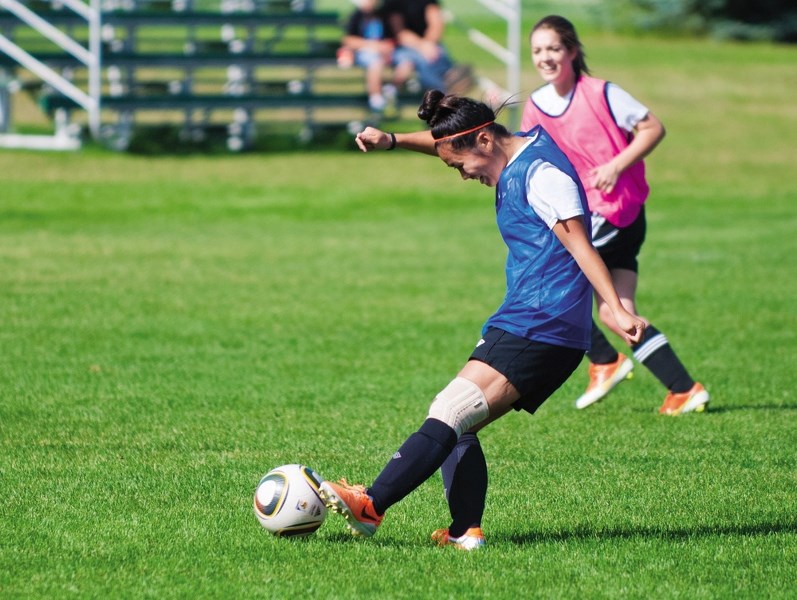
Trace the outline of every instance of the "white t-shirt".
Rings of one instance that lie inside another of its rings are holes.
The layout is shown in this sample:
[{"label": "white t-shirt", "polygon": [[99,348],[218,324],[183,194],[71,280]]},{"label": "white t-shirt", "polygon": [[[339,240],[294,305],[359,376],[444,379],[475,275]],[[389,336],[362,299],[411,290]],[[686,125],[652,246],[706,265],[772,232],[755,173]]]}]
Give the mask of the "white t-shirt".
[{"label": "white t-shirt", "polygon": [[[612,113],[618,126],[625,131],[632,132],[639,121],[647,116],[649,109],[616,84],[609,82],[607,86],[607,99]],[[536,105],[546,113],[552,116],[559,116],[566,110],[570,103],[574,89],[563,97],[558,95],[552,84],[547,84],[533,92],[531,96]]]},{"label": "white t-shirt", "polygon": [[[526,192],[528,203],[550,229],[559,221],[568,219],[583,214],[582,207],[577,184],[572,178],[549,162],[539,159],[532,164],[526,183]],[[511,164],[532,140],[530,140],[513,155],[507,164]]]}]

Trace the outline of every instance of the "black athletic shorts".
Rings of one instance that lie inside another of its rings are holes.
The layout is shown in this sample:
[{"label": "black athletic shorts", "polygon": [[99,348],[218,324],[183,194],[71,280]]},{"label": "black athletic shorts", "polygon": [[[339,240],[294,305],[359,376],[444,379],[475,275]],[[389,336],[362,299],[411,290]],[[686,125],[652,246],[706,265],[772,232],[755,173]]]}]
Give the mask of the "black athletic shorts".
[{"label": "black athletic shorts", "polygon": [[473,360],[478,360],[489,365],[507,378],[520,394],[520,398],[512,405],[515,410],[523,410],[532,413],[565,382],[577,367],[584,355],[584,351],[525,339],[496,328],[489,328],[479,342],[470,357]]},{"label": "black athletic shorts", "polygon": [[592,238],[593,244],[609,270],[616,269],[626,269],[638,273],[638,263],[637,258],[645,238],[646,230],[646,222],[644,208],[643,206],[639,215],[633,223],[623,229],[617,227],[596,214],[592,214]]}]

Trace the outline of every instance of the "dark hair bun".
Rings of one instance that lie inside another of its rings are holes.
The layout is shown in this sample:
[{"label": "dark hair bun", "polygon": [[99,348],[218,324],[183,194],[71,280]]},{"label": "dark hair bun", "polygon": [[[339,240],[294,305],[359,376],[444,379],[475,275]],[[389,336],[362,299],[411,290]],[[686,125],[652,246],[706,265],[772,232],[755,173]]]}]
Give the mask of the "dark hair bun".
[{"label": "dark hair bun", "polygon": [[419,106],[417,114],[420,119],[431,125],[430,121],[434,118],[437,109],[440,102],[444,97],[444,93],[438,90],[428,90],[424,95],[421,105]]}]

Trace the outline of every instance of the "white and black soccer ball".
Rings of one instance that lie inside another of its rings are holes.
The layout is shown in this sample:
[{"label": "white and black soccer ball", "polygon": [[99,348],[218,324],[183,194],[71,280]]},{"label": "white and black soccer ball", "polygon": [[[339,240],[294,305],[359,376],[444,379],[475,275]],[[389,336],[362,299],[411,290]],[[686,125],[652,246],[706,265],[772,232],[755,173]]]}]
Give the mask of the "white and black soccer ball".
[{"label": "white and black soccer ball", "polygon": [[322,524],[326,516],[326,507],[319,495],[319,487],[323,480],[317,473],[307,466],[296,464],[289,464],[274,468],[263,476],[256,488],[253,502],[255,515],[262,526],[274,535],[281,537],[296,537],[307,536],[315,532]]}]

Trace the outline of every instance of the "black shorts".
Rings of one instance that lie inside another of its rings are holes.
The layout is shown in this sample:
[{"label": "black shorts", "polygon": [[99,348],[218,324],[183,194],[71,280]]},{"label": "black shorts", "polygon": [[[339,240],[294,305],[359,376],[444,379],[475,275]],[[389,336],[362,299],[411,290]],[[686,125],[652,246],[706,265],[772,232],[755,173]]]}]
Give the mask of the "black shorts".
[{"label": "black shorts", "polygon": [[506,377],[520,394],[520,398],[512,405],[515,410],[523,410],[532,413],[563,384],[578,366],[584,354],[584,350],[563,347],[535,341],[531,341],[496,328],[489,328],[472,353],[469,359],[484,362]]},{"label": "black shorts", "polygon": [[642,207],[639,215],[633,223],[623,229],[617,227],[596,214],[592,214],[592,238],[593,244],[609,270],[616,269],[626,269],[638,273],[638,263],[637,258],[645,238],[646,230],[646,223],[644,207]]}]

